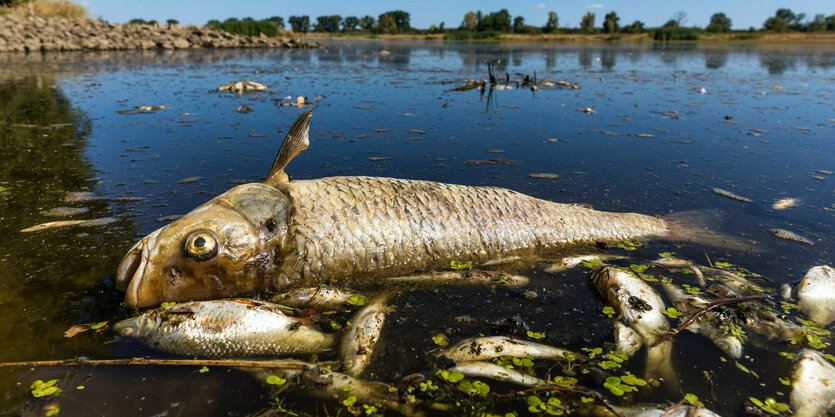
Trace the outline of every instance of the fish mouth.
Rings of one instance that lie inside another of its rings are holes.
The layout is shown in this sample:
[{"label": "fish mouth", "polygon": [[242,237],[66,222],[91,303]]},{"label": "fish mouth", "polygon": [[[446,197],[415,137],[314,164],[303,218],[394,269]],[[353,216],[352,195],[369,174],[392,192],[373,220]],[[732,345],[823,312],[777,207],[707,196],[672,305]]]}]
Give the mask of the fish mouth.
[{"label": "fish mouth", "polygon": [[144,300],[148,297],[141,297],[143,280],[153,278],[144,276],[149,262],[151,250],[155,247],[157,237],[162,229],[158,229],[148,235],[135,244],[128,252],[122,260],[117,268],[116,275],[116,285],[117,289],[126,293],[124,304],[127,307],[137,308],[146,306],[147,302],[155,300]]}]

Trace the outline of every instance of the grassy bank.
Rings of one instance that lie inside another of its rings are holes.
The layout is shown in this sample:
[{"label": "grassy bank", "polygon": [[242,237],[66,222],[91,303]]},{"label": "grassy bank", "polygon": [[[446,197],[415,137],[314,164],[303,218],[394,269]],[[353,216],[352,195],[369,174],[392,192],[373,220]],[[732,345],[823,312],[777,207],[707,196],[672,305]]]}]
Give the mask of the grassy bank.
[{"label": "grassy bank", "polygon": [[0,14],[12,14],[28,16],[30,15],[39,16],[47,18],[59,18],[82,19],[87,17],[86,10],[81,5],[67,1],[57,1],[36,0],[27,2],[13,2],[11,6],[5,7],[0,7]]}]

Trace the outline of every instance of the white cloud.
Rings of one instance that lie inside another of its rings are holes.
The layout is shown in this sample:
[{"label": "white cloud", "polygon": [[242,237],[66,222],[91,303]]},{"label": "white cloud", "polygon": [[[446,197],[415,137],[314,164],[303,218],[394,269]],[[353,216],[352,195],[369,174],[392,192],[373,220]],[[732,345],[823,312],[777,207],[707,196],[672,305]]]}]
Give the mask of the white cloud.
[{"label": "white cloud", "polygon": [[541,9],[546,7],[544,3],[540,3],[537,5],[538,6],[536,7]]},{"label": "white cloud", "polygon": [[588,9],[597,9],[602,8],[605,6],[602,4],[597,3],[599,4],[590,4],[585,7]]}]

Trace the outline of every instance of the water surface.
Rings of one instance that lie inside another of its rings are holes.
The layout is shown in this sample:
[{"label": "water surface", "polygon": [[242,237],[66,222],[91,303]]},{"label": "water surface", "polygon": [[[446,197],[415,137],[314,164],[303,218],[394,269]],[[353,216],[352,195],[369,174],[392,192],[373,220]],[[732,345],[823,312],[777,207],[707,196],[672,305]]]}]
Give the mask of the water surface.
[{"label": "water surface", "polygon": [[[112,281],[120,257],[139,238],[240,182],[260,181],[267,172],[281,139],[301,109],[276,105],[303,96],[319,105],[312,123],[310,148],[287,169],[295,180],[336,175],[370,175],[504,187],[559,202],[587,204],[602,210],[663,214],[686,211],[707,212],[714,229],[756,243],[758,252],[742,253],[689,244],[651,242],[629,255],[640,262],[667,251],[702,264],[720,259],[749,269],[777,284],[795,282],[810,266],[832,263],[835,165],[835,48],[824,45],[595,44],[591,45],[350,41],[327,43],[323,50],[248,50],[121,52],[0,56],[0,232],[5,236],[0,255],[0,361],[122,357],[160,354],[116,340],[105,330],[65,338],[62,333],[74,324],[117,320],[127,315]],[[599,313],[602,305],[588,286],[586,270],[569,271],[556,277],[540,272],[539,265],[522,265],[541,297],[531,303],[519,290],[451,288],[410,293],[399,298],[384,333],[385,347],[368,377],[388,381],[433,367],[424,353],[434,348],[431,336],[446,331],[453,340],[492,332],[491,324],[517,315],[546,337],[543,342],[575,349],[611,341],[611,320]],[[42,415],[47,404],[60,403],[61,415],[246,415],[268,406],[271,396],[260,384],[239,371],[125,367],[51,368],[0,370],[2,415]],[[677,337],[675,359],[687,392],[710,398],[702,372],[707,365],[722,395],[706,404],[724,415],[742,415],[742,402],[750,395],[788,401],[788,391],[776,378],[788,375],[790,365],[773,348],[751,347],[743,363],[761,373],[758,379],[718,360],[722,353],[694,334]],[[487,76],[487,62],[495,64],[499,78],[567,81],[581,88],[544,87],[535,92],[522,86],[488,93],[451,90]],[[114,218],[115,222],[100,227],[71,227],[24,234],[21,229],[58,218],[46,214],[55,207],[85,208],[71,219]],[[34,400],[27,386],[37,378],[60,378],[63,391],[54,401]],[[240,96],[214,91],[223,83],[246,78],[271,86],[266,92]],[[769,229],[788,229],[815,242],[813,246],[775,238]],[[800,199],[799,206],[786,210],[772,210],[771,203],[786,196]],[[748,204],[713,193],[717,187],[753,200]],[[165,109],[135,115],[119,111],[164,104]],[[679,395],[658,394],[642,400],[676,402]],[[326,411],[297,398],[295,404],[313,414]],[[68,193],[90,192],[85,201],[67,201]],[[557,173],[556,180],[530,178],[532,173]],[[471,325],[450,320],[464,314],[474,319]],[[628,369],[640,374],[642,365],[637,358]],[[235,112],[242,103],[255,111]],[[472,163],[492,159],[501,163]]]}]

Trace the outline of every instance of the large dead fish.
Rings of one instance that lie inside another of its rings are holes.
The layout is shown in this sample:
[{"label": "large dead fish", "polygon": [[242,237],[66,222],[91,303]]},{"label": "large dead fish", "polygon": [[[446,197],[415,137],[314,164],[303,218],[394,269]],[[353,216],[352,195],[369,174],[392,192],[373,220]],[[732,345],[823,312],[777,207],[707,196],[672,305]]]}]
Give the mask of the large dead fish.
[{"label": "large dead fish", "polygon": [[344,286],[422,271],[448,268],[452,260],[480,262],[543,248],[654,237],[676,240],[686,240],[733,246],[737,244],[680,221],[641,214],[601,212],[577,205],[545,201],[502,188],[463,186],[424,181],[368,177],[331,177],[312,180],[289,181],[284,169],[290,160],[307,148],[311,109],[303,113],[292,126],[264,182],[239,185],[205,203],[183,217],[143,238],[131,248],[117,269],[117,287],[126,292],[125,305],[131,307],[153,306],[162,302],[207,299],[235,296],[266,290],[278,291],[329,282]]}]

